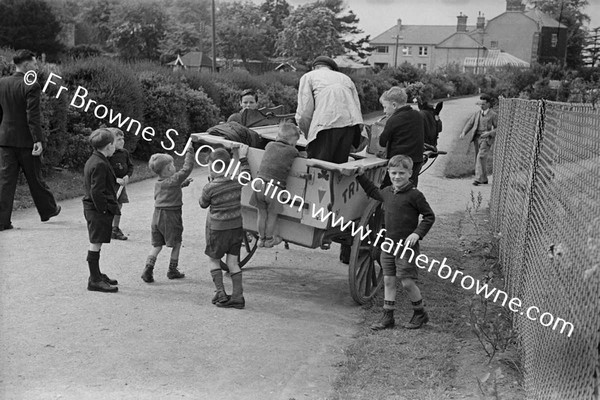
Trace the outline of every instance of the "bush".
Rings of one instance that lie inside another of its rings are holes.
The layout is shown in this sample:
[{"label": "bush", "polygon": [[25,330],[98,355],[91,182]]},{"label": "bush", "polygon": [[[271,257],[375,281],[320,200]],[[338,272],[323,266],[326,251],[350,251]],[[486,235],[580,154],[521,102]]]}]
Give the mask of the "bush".
[{"label": "bush", "polygon": [[381,108],[379,102],[380,94],[376,85],[369,78],[359,77],[352,77],[357,90],[362,112],[365,113],[371,112],[377,110]]},{"label": "bush", "polygon": [[290,86],[286,86],[279,82],[273,82],[267,85],[265,96],[270,102],[272,104],[269,106],[274,106],[283,105],[284,107],[283,113],[294,113],[297,107],[298,92],[297,88]]},{"label": "bush", "polygon": [[166,76],[156,72],[151,71],[140,74],[139,78],[144,92],[144,124],[153,128],[155,133],[151,141],[142,140],[138,144],[135,155],[142,159],[148,159],[154,152],[164,152],[173,145],[166,134],[169,129],[174,129],[177,133],[172,132],[169,136],[174,141],[174,147],[171,151],[179,152],[183,150],[191,133],[205,131],[210,127],[218,123],[219,117],[219,110],[203,91],[198,91],[191,89],[183,83],[178,81],[172,76]]},{"label": "bush", "polygon": [[[80,86],[88,90],[87,101],[91,99],[122,115],[122,119],[129,118],[134,119],[143,123],[143,96],[141,87],[134,74],[126,64],[105,58],[97,57],[72,62],[65,64],[62,75],[65,85],[69,87],[70,99],[75,93],[76,87]],[[87,112],[82,108],[69,107],[74,111],[70,116],[67,129],[72,132],[74,125],[79,124],[94,130],[104,126],[110,126],[108,118],[98,119],[94,114],[92,105]],[[139,138],[132,129],[132,133],[126,130],[128,124],[121,127],[125,135],[125,148],[131,152],[135,151]],[[66,154],[68,158],[73,155]]]}]

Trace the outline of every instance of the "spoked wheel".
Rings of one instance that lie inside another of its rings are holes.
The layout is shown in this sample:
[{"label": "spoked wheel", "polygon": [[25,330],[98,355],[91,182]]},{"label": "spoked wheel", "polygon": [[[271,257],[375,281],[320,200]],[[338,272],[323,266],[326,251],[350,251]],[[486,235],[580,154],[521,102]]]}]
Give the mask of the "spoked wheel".
[{"label": "spoked wheel", "polygon": [[362,240],[359,232],[354,238],[351,249],[349,271],[349,283],[351,296],[358,304],[364,304],[374,296],[381,287],[383,283],[383,271],[381,266],[380,257],[381,252],[380,245],[374,246],[377,234],[381,230],[384,214],[381,205],[378,201],[372,200],[368,205],[363,215],[360,220],[359,225],[363,227],[363,232],[368,232],[370,229],[370,234]]},{"label": "spoked wheel", "polygon": [[[251,258],[255,252],[257,248],[258,242],[258,235],[253,232],[244,230],[244,234],[240,251],[239,265],[242,269]],[[225,271],[230,271],[227,265],[224,261],[220,261],[221,269]]]}]

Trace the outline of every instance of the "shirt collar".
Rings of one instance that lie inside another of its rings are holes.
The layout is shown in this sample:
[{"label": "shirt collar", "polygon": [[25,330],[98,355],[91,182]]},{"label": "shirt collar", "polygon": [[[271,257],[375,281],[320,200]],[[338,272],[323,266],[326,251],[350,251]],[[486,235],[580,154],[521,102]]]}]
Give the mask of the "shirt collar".
[{"label": "shirt collar", "polygon": [[484,116],[486,116],[489,111],[489,109],[485,109],[487,110],[481,110],[481,114]]},{"label": "shirt collar", "polygon": [[413,187],[413,184],[411,180],[404,185],[397,189],[392,185],[391,188],[392,192],[395,194],[408,191],[410,189]]}]

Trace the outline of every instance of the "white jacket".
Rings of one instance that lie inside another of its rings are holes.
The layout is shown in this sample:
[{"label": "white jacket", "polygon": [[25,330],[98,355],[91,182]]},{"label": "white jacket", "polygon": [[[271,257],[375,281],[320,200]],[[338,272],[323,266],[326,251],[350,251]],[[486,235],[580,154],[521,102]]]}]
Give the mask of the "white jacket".
[{"label": "white jacket", "polygon": [[298,105],[295,117],[299,127],[304,133],[309,143],[315,139],[319,131],[327,129],[344,127],[363,124],[362,115],[357,90],[351,79],[345,74],[325,68],[318,68],[303,75],[300,80],[298,94]]}]

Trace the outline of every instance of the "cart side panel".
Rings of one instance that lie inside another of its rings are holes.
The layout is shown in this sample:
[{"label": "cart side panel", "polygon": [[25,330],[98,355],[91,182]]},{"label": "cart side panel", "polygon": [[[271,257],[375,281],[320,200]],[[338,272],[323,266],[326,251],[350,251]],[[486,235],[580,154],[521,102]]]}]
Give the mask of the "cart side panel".
[{"label": "cart side panel", "polygon": [[[331,189],[332,197],[332,211],[338,216],[343,216],[345,221],[355,220],[360,218],[363,214],[370,200],[358,182],[356,175],[350,176],[346,176],[338,173],[334,173]],[[382,181],[386,172],[386,166],[379,167],[365,171],[365,176],[378,186]]]}]

